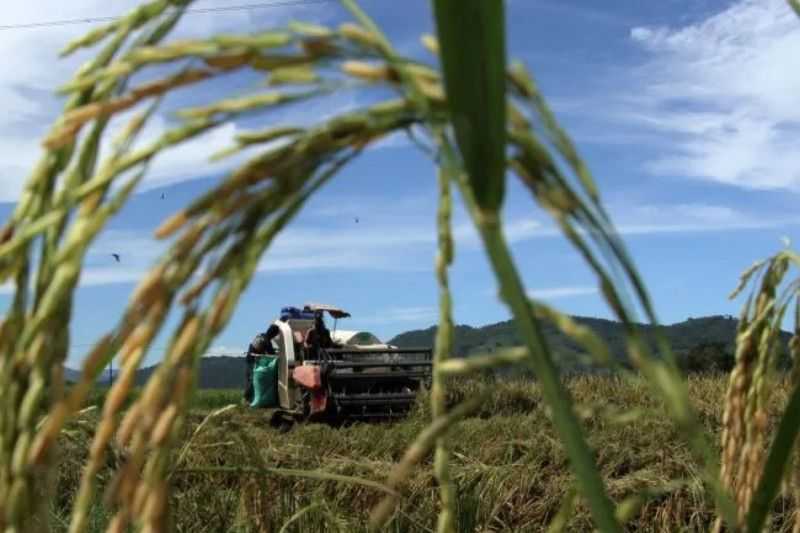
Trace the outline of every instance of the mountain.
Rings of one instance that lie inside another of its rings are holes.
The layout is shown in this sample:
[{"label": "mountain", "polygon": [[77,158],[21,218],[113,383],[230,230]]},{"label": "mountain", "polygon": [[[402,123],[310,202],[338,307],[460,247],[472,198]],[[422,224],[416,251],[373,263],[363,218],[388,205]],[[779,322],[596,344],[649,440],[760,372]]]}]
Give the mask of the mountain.
[{"label": "mountain", "polygon": [[[678,357],[684,359],[695,352],[705,356],[708,352],[704,350],[709,346],[724,352],[725,357],[732,358],[738,320],[730,316],[709,316],[691,319],[670,325],[658,326]],[[466,357],[504,347],[518,346],[522,343],[512,320],[479,327],[460,325],[455,327],[454,356]],[[245,362],[243,357],[220,356],[207,356],[201,360],[199,376],[199,388],[243,388],[245,372]],[[625,353],[624,332],[621,324],[615,321],[588,317],[571,317],[578,323],[589,327],[606,342],[612,354],[622,359]],[[543,331],[561,367],[574,370],[584,368],[577,362],[581,351],[578,345],[549,325],[543,325]],[[433,347],[436,333],[436,325],[427,329],[404,332],[387,341],[399,347]],[[152,366],[139,369],[135,381],[137,385],[143,385],[156,368]],[[787,332],[781,332],[781,345],[785,347],[791,335]],[[640,325],[646,337],[655,330],[652,326]],[[67,379],[72,380],[78,375],[76,370],[66,369]],[[99,380],[107,380],[107,372]]]},{"label": "mountain", "polygon": [[[207,356],[202,358],[200,366],[198,387],[204,389],[231,389],[242,388],[245,380],[245,357],[219,356]],[[140,369],[136,374],[135,381],[137,386],[143,385],[155,370],[156,365]]]},{"label": "mountain", "polygon": [[[691,350],[704,345],[717,345],[731,356],[734,352],[738,320],[727,314],[697,318],[690,318],[686,321],[657,327],[641,324],[640,329],[653,347],[653,333],[658,330],[665,338],[679,358],[687,356]],[[478,353],[484,353],[503,347],[520,346],[522,342],[513,321],[509,320],[477,328],[461,325],[456,327],[454,342],[454,356],[465,357]],[[606,342],[612,354],[622,360],[626,351],[623,324],[610,320],[576,316],[571,318],[577,323],[589,327]],[[581,352],[579,346],[552,326],[545,323],[542,328],[544,335],[563,367],[578,367],[577,359]],[[437,328],[433,326],[427,329],[410,331],[397,335],[388,342],[399,347],[433,346]],[[785,347],[792,334],[781,332],[781,345]]]},{"label": "mountain", "polygon": [[[64,367],[64,378],[67,383],[75,383],[79,381],[81,375],[81,371],[67,367]],[[96,381],[102,384],[108,383],[109,377],[109,373],[108,369],[104,369],[98,377]],[[113,377],[117,377],[119,371],[115,368],[113,371]]]},{"label": "mountain", "polygon": [[67,383],[76,383],[79,379],[81,372],[77,370],[66,367],[64,369],[64,378]]}]

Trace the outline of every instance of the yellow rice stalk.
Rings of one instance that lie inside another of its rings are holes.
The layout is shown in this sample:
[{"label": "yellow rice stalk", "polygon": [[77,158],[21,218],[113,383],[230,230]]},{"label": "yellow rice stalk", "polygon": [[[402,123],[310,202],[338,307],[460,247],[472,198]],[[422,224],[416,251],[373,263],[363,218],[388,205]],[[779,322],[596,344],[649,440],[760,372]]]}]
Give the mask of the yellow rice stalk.
[{"label": "yellow rice stalk", "polygon": [[[70,531],[84,531],[94,499],[95,478],[113,441],[126,447],[126,457],[106,491],[105,506],[115,511],[107,530],[124,531],[130,525],[149,531],[166,531],[169,521],[169,458],[185,420],[199,357],[228,322],[268,246],[314,192],[373,140],[420,123],[430,131],[444,131],[451,124],[440,70],[400,57],[374,23],[350,0],[343,0],[358,24],[344,24],[336,30],[295,22],[286,29],[158,45],[188,2],[154,1],[72,43],[66,52],[108,41],[103,51],[66,86],[72,100],[45,139],[46,154],[34,170],[17,208],[0,235],[0,278],[16,282],[18,289],[0,330],[0,530],[23,531],[45,513],[38,473],[56,468],[54,448],[61,429],[81,406],[102,367],[115,355],[123,367],[104,404],[72,511]],[[326,88],[327,72],[314,68],[325,63],[371,87],[389,87],[402,93],[399,99],[351,112],[309,128],[281,130],[269,122],[263,131],[238,136],[233,150],[286,138],[282,146],[268,146],[158,228],[157,238],[177,237],[176,242],[135,290],[117,329],[103,337],[85,361],[81,380],[66,396],[60,392],[60,369],[67,352],[72,301],[88,246],[126,201],[143,174],[125,183],[120,193],[107,197],[126,171],[141,171],[157,155],[236,117],[327,94],[325,90],[222,98],[182,112],[180,125],[144,147],[132,151],[132,138],[150,120],[151,110],[138,116],[125,131],[109,161],[96,162],[96,148],[106,121],[119,112],[233,69],[269,70],[272,81],[292,87],[314,82]],[[655,317],[640,280],[615,235],[588,171],[524,68],[513,66],[508,71],[508,118],[510,165],[597,276],[607,303],[627,327],[631,358],[665,402],[694,452],[710,465],[704,472],[721,512],[729,511],[713,483],[713,466],[693,418],[684,385],[670,364],[655,360],[633,325],[633,316],[613,272],[622,271],[651,320]],[[442,168],[438,275],[443,315],[437,340],[433,419],[389,476],[390,495],[371,513],[372,526],[386,525],[399,500],[398,489],[414,467],[435,447],[435,473],[441,485],[440,531],[454,531],[456,502],[448,464],[448,429],[480,404],[482,396],[444,413],[442,377],[505,364],[531,364],[538,356],[540,377],[545,380],[562,431],[571,409],[546,366],[546,351],[536,333],[539,321],[552,322],[605,365],[612,358],[597,337],[559,313],[527,299],[502,236],[499,214],[476,208],[461,175],[456,177],[504,291],[529,346],[463,361],[444,360],[452,344],[452,321],[446,269],[452,258],[449,183]],[[722,478],[738,499],[740,523],[751,500],[763,463],[767,366],[775,341],[775,318],[783,311],[775,304],[773,275],[739,333],[736,369],[732,375],[724,421]],[[135,374],[180,293],[185,318],[173,334],[169,353],[130,410],[123,412]],[[123,92],[122,80],[156,63],[163,65],[191,57],[210,67],[183,71]],[[634,496],[615,509],[620,522],[634,512],[642,500]],[[571,450],[584,441],[573,426],[560,435]],[[119,53],[133,31],[151,35]],[[437,38],[425,35],[422,42],[434,55],[441,53]],[[43,242],[40,268],[35,270],[33,244]],[[592,249],[586,234],[605,252],[605,264]],[[298,43],[298,55],[274,50]],[[560,169],[553,151],[569,166],[570,177]],[[255,469],[259,475],[279,475],[278,469]],[[592,467],[587,462],[579,473],[589,480]],[[589,494],[605,494],[599,482]],[[364,62],[376,52],[381,63]],[[450,146],[449,139],[440,139],[439,148]],[[45,339],[54,330],[51,350]],[[198,308],[206,295],[211,303]]]}]

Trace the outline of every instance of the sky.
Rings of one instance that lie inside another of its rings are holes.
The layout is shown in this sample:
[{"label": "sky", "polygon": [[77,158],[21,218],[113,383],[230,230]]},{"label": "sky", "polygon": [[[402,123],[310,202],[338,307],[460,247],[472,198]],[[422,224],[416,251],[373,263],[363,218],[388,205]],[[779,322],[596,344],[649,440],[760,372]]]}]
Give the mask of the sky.
[{"label": "sky", "polygon": [[[583,2],[575,0],[506,0],[509,56],[524,61],[588,164],[614,222],[649,289],[660,321],[667,324],[709,314],[738,314],[743,299],[728,300],[742,270],[782,248],[781,238],[799,241],[797,203],[800,198],[800,108],[794,99],[800,91],[800,23],[784,0],[691,0]],[[402,331],[433,326],[438,317],[435,263],[436,180],[429,157],[399,135],[375,145],[324,187],[269,249],[227,328],[217,337],[209,354],[237,354],[276,317],[281,307],[315,301],[339,305],[353,314],[338,327],[369,330],[385,340]],[[170,214],[223,179],[233,162],[209,163],[208,155],[226,146],[235,132],[279,123],[306,124],[371,102],[366,95],[349,94],[227,126],[158,158],[134,196],[91,247],[77,294],[68,366],[77,366],[93,342],[116,324],[139,278],[155,263],[166,245],[153,239],[153,230]],[[64,103],[54,92],[90,55],[59,59],[62,45],[91,29],[89,23],[7,28],[40,22],[120,15],[138,3],[133,0],[60,2],[49,0],[10,3],[0,15],[0,113],[0,215],[7,218],[40,151],[40,141]],[[595,279],[523,187],[509,176],[504,209],[505,231],[529,293],[573,315],[612,317],[598,292]],[[456,323],[478,326],[510,319],[509,310],[499,301],[493,274],[463,208],[455,208],[456,260],[451,272]],[[297,19],[332,25],[351,20],[339,3],[265,0],[260,8],[186,15],[170,40],[227,32],[258,31]],[[360,5],[374,18],[401,52],[433,62],[419,43],[419,36],[435,29],[429,1],[361,0]],[[234,76],[168,103],[144,132],[143,143],[166,130],[176,109],[229,94],[258,90],[258,79]],[[241,5],[231,0],[196,0],[196,9]],[[159,361],[169,337],[159,336],[146,364]],[[8,286],[0,289],[0,301],[8,302]]]}]

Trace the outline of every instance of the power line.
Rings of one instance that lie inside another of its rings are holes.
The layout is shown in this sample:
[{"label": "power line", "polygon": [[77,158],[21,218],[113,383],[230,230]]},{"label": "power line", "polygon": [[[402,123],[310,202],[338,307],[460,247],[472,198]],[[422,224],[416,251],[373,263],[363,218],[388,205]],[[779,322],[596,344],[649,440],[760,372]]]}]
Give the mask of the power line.
[{"label": "power line", "polygon": [[[291,6],[320,4],[329,3],[334,0],[279,0],[272,2],[262,2],[220,7],[198,8],[185,9],[184,13],[189,14],[206,14],[226,12],[245,11],[256,9]],[[69,25],[86,24],[114,21],[125,15],[96,17],[71,19],[0,25],[0,31],[19,29],[32,29],[37,28]]]}]

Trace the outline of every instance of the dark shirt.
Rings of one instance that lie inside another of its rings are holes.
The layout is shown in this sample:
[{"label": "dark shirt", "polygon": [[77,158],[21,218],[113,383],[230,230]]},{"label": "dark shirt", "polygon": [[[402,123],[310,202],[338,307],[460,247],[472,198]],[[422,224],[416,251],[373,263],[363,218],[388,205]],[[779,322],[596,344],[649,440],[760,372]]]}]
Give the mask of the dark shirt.
[{"label": "dark shirt", "polygon": [[311,328],[308,333],[307,339],[308,339],[307,343],[313,347],[318,346],[324,348],[328,348],[332,346],[333,342],[330,333],[330,331],[326,328],[319,330],[315,328]]},{"label": "dark shirt", "polygon": [[312,359],[320,359],[320,349],[324,349],[331,348],[333,345],[332,339],[329,330],[323,326],[323,328],[318,330],[316,327],[312,327],[307,334],[306,341],[309,348],[309,357]]},{"label": "dark shirt", "polygon": [[280,334],[280,330],[278,326],[273,324],[268,329],[266,333],[266,353],[273,355],[275,354],[275,350],[272,343],[272,339]]},{"label": "dark shirt", "polygon": [[248,348],[248,356],[255,354],[261,355],[266,354],[275,355],[275,350],[272,344],[271,340],[280,333],[279,328],[273,324],[268,329],[265,333],[261,333],[256,336],[250,344]]}]

